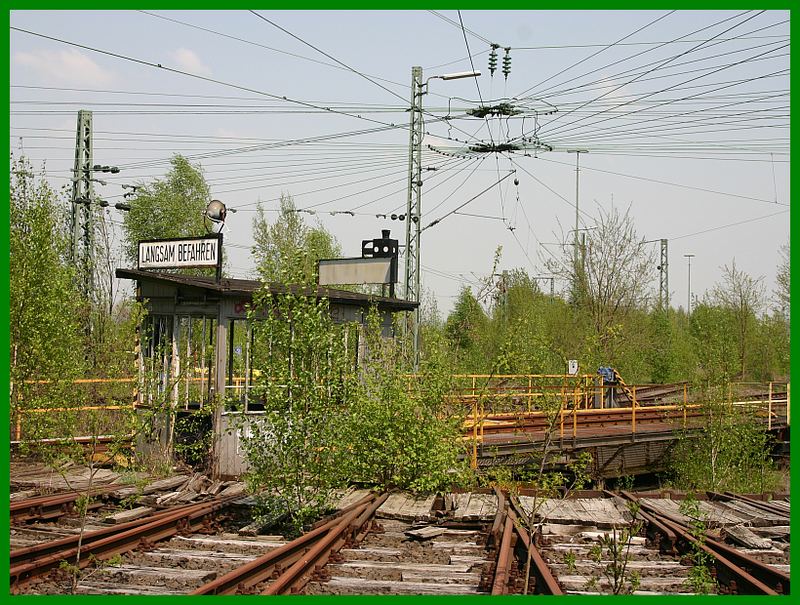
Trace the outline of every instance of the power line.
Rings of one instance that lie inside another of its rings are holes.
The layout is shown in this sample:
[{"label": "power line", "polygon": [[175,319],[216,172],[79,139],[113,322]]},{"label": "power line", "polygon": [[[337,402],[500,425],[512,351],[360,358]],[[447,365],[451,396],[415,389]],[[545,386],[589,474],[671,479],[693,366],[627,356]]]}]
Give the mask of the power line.
[{"label": "power line", "polygon": [[394,128],[408,128],[408,125],[396,125],[365,117],[320,106],[297,99],[292,98],[254,89],[247,87],[188,72],[126,55],[92,47],[20,28],[11,26],[11,30],[23,33],[80,48],[146,66],[159,69],[227,87],[265,96],[270,98],[282,100],[311,108],[324,110],[332,114],[344,115]]},{"label": "power line", "polygon": [[249,12],[259,18],[293,38],[332,60],[341,66],[391,94],[405,103],[406,99],[402,97],[397,93],[384,86],[362,72],[348,65],[286,29],[255,11],[251,9]]},{"label": "power line", "polygon": [[[644,177],[637,175],[626,174],[597,168],[583,167],[582,169],[634,179],[682,188],[731,197],[770,204],[774,204],[774,201],[737,194],[688,185]],[[543,161],[569,166],[572,166],[565,162],[550,159],[540,158]],[[781,205],[788,206],[788,204],[779,204]]]},{"label": "power line", "polygon": [[[685,84],[734,67],[746,63],[755,58],[775,51],[771,50],[763,53],[723,67],[680,83]],[[709,91],[696,93],[676,100],[671,100],[660,103],[647,109],[653,109],[657,107],[691,99],[705,94],[729,88],[735,84],[728,84],[713,89]],[[610,110],[606,109],[581,118],[570,124],[562,124],[562,126],[551,131],[550,134],[561,132],[568,132],[575,129],[575,124],[582,121],[608,112]],[[648,93],[634,100],[628,101],[615,106],[614,109],[617,109],[648,97],[668,91],[679,85],[673,85],[660,90]],[[614,118],[614,116],[605,118],[590,123],[589,126],[604,122]],[[640,109],[627,112],[622,115],[632,115],[644,110]],[[754,80],[761,79],[762,75],[751,79]],[[553,122],[549,122],[548,126]]]},{"label": "power line", "polygon": [[[447,213],[438,219],[433,221],[421,229],[425,230],[438,224],[442,221],[470,203],[493,188],[497,183],[492,183],[491,185],[474,196],[453,210]],[[510,173],[501,178],[498,182],[502,182],[513,174],[515,172],[508,172]]]},{"label": "power line", "polygon": [[677,11],[672,10],[658,17],[654,20],[639,28],[616,41],[602,48],[589,56],[574,63],[542,81],[527,89],[516,96],[521,97],[530,91],[583,63],[616,46],[624,41],[667,17]]},{"label": "power line", "polygon": [[[585,102],[579,107],[583,107],[589,104],[607,96],[626,86],[632,84],[643,76],[663,68],[665,66],[677,59],[693,52],[704,46],[708,42],[703,42],[685,51],[663,61],[656,66],[629,80],[598,96],[591,100]],[[754,15],[714,36],[707,41],[709,42],[754,18],[762,13],[758,13]],[[574,112],[575,109],[560,114],[548,122],[547,126],[551,125],[556,121]],[[593,116],[586,116],[568,124],[573,127],[575,123],[585,120]],[[633,102],[629,101],[622,105]],[[668,88],[659,92],[664,92]]]},{"label": "power line", "polygon": [[710,228],[696,232],[675,237],[669,237],[671,241],[687,238],[720,230],[744,224],[748,224],[776,216],[788,213],[788,209],[774,213],[731,223]]},{"label": "power line", "polygon": [[459,13],[459,23],[434,10],[428,10],[428,12],[457,28],[461,29],[465,34],[467,33],[487,44],[492,44],[492,42],[486,38],[478,34],[471,30],[464,28],[463,23],[460,16],[460,10]]}]

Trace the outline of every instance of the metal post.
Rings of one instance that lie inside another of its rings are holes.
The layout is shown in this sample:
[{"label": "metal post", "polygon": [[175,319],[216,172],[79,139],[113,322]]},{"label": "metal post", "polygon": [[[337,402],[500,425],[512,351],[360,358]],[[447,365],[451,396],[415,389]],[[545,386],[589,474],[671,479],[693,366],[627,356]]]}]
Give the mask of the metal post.
[{"label": "metal post", "polygon": [[684,254],[688,261],[688,283],[687,306],[687,315],[691,315],[691,259],[696,255],[692,254]]},{"label": "metal post", "polygon": [[[422,188],[422,165],[421,150],[423,134],[422,129],[422,98],[423,92],[422,67],[416,66],[412,68],[409,153],[409,166],[406,221],[406,243],[405,299],[415,302],[420,302],[420,248]],[[409,326],[413,343],[414,366],[416,371],[419,360],[419,306],[409,316]]]},{"label": "metal post", "polygon": [[769,384],[769,389],[768,412],[768,430],[771,430],[772,404],[773,383],[771,381]]},{"label": "metal post", "polygon": [[472,463],[471,465],[473,469],[477,469],[477,453],[478,431],[478,403],[477,399],[473,399],[473,448]]},{"label": "metal post", "polygon": [[527,408],[529,413],[531,412],[531,402],[533,394],[532,391],[532,378],[529,374],[528,379],[528,395],[527,400],[528,404]]},{"label": "metal post", "polygon": [[93,266],[94,226],[91,203],[94,198],[92,175],[93,160],[92,155],[92,111],[79,110],[77,120],[76,142],[71,195],[71,220],[72,238],[70,252],[72,262],[76,269],[82,293],[87,296],[93,291]]},{"label": "metal post", "polygon": [[579,252],[578,248],[579,244],[578,234],[579,228],[579,174],[580,170],[579,163],[580,153],[588,153],[588,150],[582,149],[569,149],[568,153],[576,153],[576,184],[575,205],[575,209],[574,244],[573,264],[576,293],[577,295],[578,273]]},{"label": "metal post", "polygon": [[660,260],[659,269],[660,273],[659,294],[659,302],[662,309],[665,310],[669,308],[669,295],[668,272],[668,239],[660,239]]}]

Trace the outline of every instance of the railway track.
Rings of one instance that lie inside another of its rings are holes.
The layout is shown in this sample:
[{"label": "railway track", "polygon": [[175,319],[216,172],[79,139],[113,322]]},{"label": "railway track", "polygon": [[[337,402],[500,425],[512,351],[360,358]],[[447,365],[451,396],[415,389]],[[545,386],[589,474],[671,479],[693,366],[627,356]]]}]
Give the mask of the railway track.
[{"label": "railway track", "polygon": [[[309,531],[291,542],[280,536],[247,536],[221,531],[216,521],[240,495],[171,508],[127,523],[90,530],[83,535],[82,567],[122,554],[121,561],[87,570],[76,591],[85,594],[327,594],[350,595],[379,594],[562,594],[609,593],[612,589],[603,572],[612,562],[601,548],[599,559],[594,555],[602,535],[630,524],[631,518],[626,499],[639,501],[642,529],[628,541],[627,579],[635,578],[636,594],[691,594],[687,556],[696,542],[677,503],[665,493],[623,494],[588,492],[566,499],[535,499],[529,495],[510,496],[497,490],[493,493],[462,493],[416,498],[403,494],[354,493],[338,512],[318,521]],[[767,502],[731,494],[711,494],[701,503],[710,527],[702,547],[712,556],[718,591],[745,594],[788,594],[788,502]],[[45,594],[64,592],[64,580],[57,570],[62,560],[73,561],[78,537],[70,528],[33,523],[19,527],[17,539],[34,543],[12,549],[10,557],[11,587],[18,592]],[[764,540],[763,548],[743,548],[726,543],[730,538]],[[742,537],[741,525],[748,524],[753,535]],[[534,522],[533,542],[527,528],[531,515]]]}]

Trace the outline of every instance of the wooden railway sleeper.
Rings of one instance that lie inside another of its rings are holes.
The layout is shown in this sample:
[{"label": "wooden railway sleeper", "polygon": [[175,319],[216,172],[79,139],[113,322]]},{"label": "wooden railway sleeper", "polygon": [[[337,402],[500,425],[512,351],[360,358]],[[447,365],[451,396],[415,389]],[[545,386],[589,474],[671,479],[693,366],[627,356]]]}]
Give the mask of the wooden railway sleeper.
[{"label": "wooden railway sleeper", "polygon": [[[670,530],[677,536],[676,545],[680,552],[686,553],[691,546],[702,550],[712,558],[716,575],[731,590],[741,591],[746,590],[745,594],[777,594],[789,591],[789,576],[762,563],[735,549],[708,537],[701,541],[691,535],[687,526],[674,516],[659,511],[642,503],[643,508],[661,525]],[[631,492],[621,491],[625,497],[632,500],[639,500]]]}]

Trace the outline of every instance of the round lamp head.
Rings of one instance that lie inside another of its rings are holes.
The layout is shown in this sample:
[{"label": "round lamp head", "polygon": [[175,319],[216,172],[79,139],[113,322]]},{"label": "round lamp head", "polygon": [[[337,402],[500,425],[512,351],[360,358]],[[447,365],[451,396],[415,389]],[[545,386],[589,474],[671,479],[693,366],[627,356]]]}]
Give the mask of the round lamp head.
[{"label": "round lamp head", "polygon": [[205,219],[206,219],[212,223],[210,224],[206,221],[206,229],[210,232],[214,232],[214,224],[220,225],[220,232],[224,226],[225,220],[227,213],[227,209],[224,203],[218,200],[211,200],[207,206],[203,214]]},{"label": "round lamp head", "polygon": [[208,205],[206,209],[205,214],[209,219],[215,222],[224,222],[226,215],[226,207],[224,203],[218,200],[212,200]]}]

